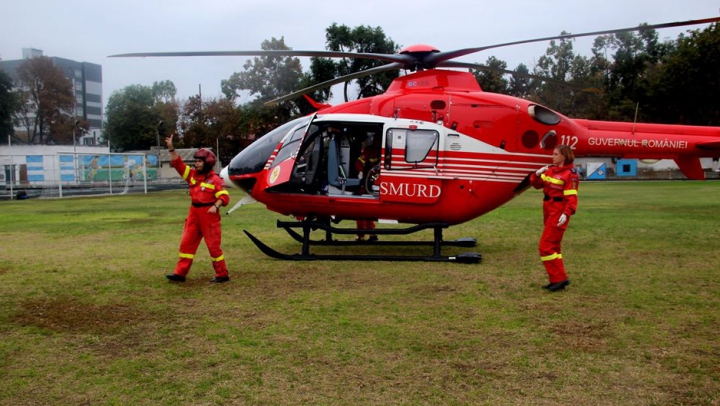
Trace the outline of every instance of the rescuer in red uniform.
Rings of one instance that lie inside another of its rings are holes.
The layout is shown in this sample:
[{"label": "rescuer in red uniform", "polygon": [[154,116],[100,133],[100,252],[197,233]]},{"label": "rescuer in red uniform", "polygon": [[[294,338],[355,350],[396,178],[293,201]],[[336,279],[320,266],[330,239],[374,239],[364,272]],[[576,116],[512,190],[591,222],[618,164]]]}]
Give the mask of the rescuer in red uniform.
[{"label": "rescuer in red uniform", "polygon": [[221,217],[218,208],[229,205],[229,193],[224,188],[223,180],[213,170],[216,160],[215,155],[208,149],[199,149],[194,153],[195,163],[194,168],[187,166],[179,156],[173,147],[173,134],[165,139],[171,159],[171,164],[188,184],[192,203],[184,227],[180,247],[179,258],[173,274],[165,275],[171,281],[184,282],[189,271],[201,240],[205,239],[216,275],[210,282],[215,283],[221,283],[229,281],[228,270],[221,247]]},{"label": "rescuer in red uniform", "polygon": [[543,212],[544,228],[539,244],[539,254],[548,274],[550,283],[542,287],[551,291],[563,290],[570,282],[567,277],[562,259],[561,242],[570,220],[570,216],[576,212],[578,197],[578,174],[573,165],[574,155],[571,148],[566,145],[560,145],[553,150],[553,165],[544,167],[531,174],[530,181],[532,186],[537,189],[543,188],[544,194]]},{"label": "rescuer in red uniform", "polygon": [[[374,135],[369,135],[367,140],[365,141],[360,154],[355,162],[355,168],[358,173],[358,178],[361,180],[368,175],[371,169],[379,163],[380,155],[380,137],[377,137],[377,142]],[[375,223],[371,220],[356,220],[356,227],[359,229],[375,230]],[[377,241],[378,239],[377,234],[371,234],[368,239],[368,241]],[[363,241],[365,238],[365,234],[357,234],[356,241]],[[369,193],[371,191],[364,191]]]}]

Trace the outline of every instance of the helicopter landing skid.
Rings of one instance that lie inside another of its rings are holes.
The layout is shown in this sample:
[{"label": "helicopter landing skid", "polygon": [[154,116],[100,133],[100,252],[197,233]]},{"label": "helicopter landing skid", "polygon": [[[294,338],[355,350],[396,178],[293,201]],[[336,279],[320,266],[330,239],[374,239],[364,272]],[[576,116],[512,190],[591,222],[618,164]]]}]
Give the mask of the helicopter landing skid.
[{"label": "helicopter landing skid", "polygon": [[[465,238],[452,241],[442,241],[442,229],[449,227],[444,223],[427,223],[403,229],[375,229],[371,230],[346,228],[341,229],[333,227],[327,224],[315,222],[282,222],[278,221],[277,226],[286,230],[293,238],[302,243],[302,252],[290,255],[281,253],[271,248],[244,229],[246,234],[263,253],[273,258],[285,260],[345,260],[368,261],[427,261],[469,263],[477,263],[481,261],[481,254],[475,253],[464,253],[453,256],[447,256],[441,255],[441,246],[451,246],[472,247],[476,245],[476,240],[471,238]],[[428,256],[418,255],[348,254],[311,254],[310,245],[330,245],[334,246],[349,245],[398,246],[433,245],[433,254]],[[383,235],[405,235],[431,228],[435,231],[433,241],[376,241],[368,242],[336,241],[332,239],[332,234],[355,234],[359,233]],[[318,241],[310,239],[310,232],[317,229],[326,231],[326,240]],[[302,236],[291,228],[303,228]]]},{"label": "helicopter landing skid", "polygon": [[[348,240],[344,241],[332,239],[332,231],[326,230],[326,236],[324,240],[309,240],[310,245],[351,246],[365,245],[380,246],[431,246],[436,243],[433,241],[404,241],[364,240],[356,241]],[[478,244],[475,238],[461,238],[449,241],[441,240],[440,243],[443,246],[474,247]],[[304,237],[292,229],[294,223],[285,224],[285,222],[278,221],[278,228],[283,228],[292,237],[297,241],[303,243]],[[350,234],[364,233],[362,234],[382,234],[378,229],[367,230],[350,229]],[[422,225],[403,230],[413,230],[409,233],[432,227],[432,223],[429,227]]]}]

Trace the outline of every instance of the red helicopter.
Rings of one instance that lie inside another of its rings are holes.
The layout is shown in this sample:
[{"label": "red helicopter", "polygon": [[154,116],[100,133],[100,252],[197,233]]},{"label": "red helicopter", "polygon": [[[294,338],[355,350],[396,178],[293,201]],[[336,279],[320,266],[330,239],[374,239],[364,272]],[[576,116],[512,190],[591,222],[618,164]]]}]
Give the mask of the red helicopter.
[{"label": "red helicopter", "polygon": [[[290,121],[266,134],[235,156],[221,174],[229,185],[243,189],[248,194],[239,205],[251,200],[262,202],[272,211],[294,217],[298,221],[278,221],[277,225],[303,244],[299,254],[284,254],[276,251],[245,231],[262,252],[274,258],[296,260],[328,259],[341,260],[390,260],[480,262],[481,256],[477,252],[444,257],[440,248],[446,245],[470,247],[477,243],[472,237],[445,242],[441,235],[445,228],[471,220],[503,205],[528,188],[528,174],[550,163],[553,149],[561,143],[572,147],[576,157],[595,156],[642,159],[673,159],[688,179],[705,179],[700,157],[720,158],[720,127],[709,127],[598,121],[570,118],[536,103],[515,97],[483,91],[471,73],[437,68],[476,68],[481,65],[456,62],[451,59],[492,48],[539,41],[718,22],[720,18],[705,19],[578,34],[564,35],[444,52],[427,45],[410,46],[395,54],[379,54],[324,51],[264,51],[186,52],[128,54],[115,56],[196,56],[239,55],[310,56],[378,59],[389,63],[382,66],[334,79],[274,100],[280,102],[332,85],[389,69],[403,69],[414,72],[397,78],[385,93],[333,106],[316,103],[317,113]],[[397,245],[426,244],[434,247],[431,255],[362,255],[312,254],[309,246],[358,244],[350,241],[336,241],[332,236],[365,233],[385,235],[404,235],[427,229],[434,229],[433,241],[374,241],[376,245]],[[379,163],[362,179],[353,164],[364,147],[373,143],[379,148]],[[374,230],[334,227],[341,220],[384,220],[415,225],[405,228],[379,228]],[[312,240],[311,233],[315,230],[325,231],[324,240]]]}]

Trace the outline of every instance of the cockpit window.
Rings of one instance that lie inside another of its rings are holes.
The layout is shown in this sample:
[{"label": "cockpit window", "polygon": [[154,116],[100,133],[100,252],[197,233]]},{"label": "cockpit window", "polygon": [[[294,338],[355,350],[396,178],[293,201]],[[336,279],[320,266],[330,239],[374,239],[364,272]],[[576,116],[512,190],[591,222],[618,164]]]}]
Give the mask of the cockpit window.
[{"label": "cockpit window", "polygon": [[266,134],[246,148],[233,158],[228,168],[229,175],[240,175],[250,173],[257,173],[262,169],[278,144],[287,134],[291,129],[300,125],[304,126],[309,122],[311,118],[306,116],[290,121]]},{"label": "cockpit window", "polygon": [[303,125],[295,130],[286,138],[273,163],[273,167],[290,157],[297,152],[300,145],[299,141],[303,138],[307,126]]}]

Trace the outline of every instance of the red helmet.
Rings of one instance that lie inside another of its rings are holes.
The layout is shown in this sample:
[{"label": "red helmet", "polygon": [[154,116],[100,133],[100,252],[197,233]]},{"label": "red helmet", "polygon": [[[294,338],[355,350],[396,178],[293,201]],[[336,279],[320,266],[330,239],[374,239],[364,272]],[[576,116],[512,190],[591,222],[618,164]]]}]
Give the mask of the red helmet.
[{"label": "red helmet", "polygon": [[216,160],[216,156],[210,149],[201,148],[196,151],[194,155],[194,159],[198,159],[203,160],[204,164],[205,170],[210,170],[215,166]]}]

